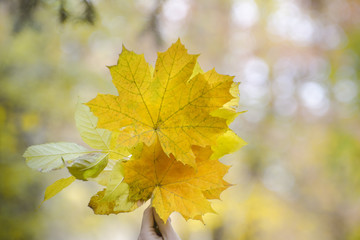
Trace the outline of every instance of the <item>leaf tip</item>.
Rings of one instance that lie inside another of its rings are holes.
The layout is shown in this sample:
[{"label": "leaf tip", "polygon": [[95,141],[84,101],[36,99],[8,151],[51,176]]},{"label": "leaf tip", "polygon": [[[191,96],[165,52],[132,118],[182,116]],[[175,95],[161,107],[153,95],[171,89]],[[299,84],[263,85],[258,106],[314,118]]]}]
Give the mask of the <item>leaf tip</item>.
[{"label": "leaf tip", "polygon": [[124,44],[122,44],[122,52],[121,53],[128,51]]}]

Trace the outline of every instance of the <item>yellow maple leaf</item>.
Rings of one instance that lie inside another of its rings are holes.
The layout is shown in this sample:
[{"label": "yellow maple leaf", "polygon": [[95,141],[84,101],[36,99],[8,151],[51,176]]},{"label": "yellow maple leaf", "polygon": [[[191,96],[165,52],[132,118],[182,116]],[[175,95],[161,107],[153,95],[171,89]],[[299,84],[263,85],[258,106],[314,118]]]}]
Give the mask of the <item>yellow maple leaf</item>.
[{"label": "yellow maple leaf", "polygon": [[212,152],[210,147],[203,148],[199,147],[192,147],[196,158],[196,169],[182,163],[176,160],[173,155],[167,156],[162,149],[159,143],[155,142],[153,145],[149,146],[144,145],[140,154],[128,161],[122,163],[124,168],[124,182],[129,185],[129,199],[132,201],[145,201],[152,198],[152,205],[165,223],[171,213],[176,211],[183,215],[185,219],[196,219],[201,220],[201,216],[206,213],[213,212],[210,203],[204,195],[204,192],[208,192],[218,191],[222,188],[225,189],[229,184],[224,181],[223,177],[227,172],[229,167],[221,163],[217,160],[209,160]]},{"label": "yellow maple leaf", "polygon": [[97,127],[119,132],[118,141],[119,146],[131,147],[142,142],[149,146],[158,140],[166,155],[172,154],[177,160],[195,167],[195,156],[191,149],[192,145],[204,146],[214,145],[218,137],[229,129],[226,123],[228,117],[216,116],[211,116],[210,113],[220,108],[235,98],[230,92],[233,85],[233,77],[219,74],[214,69],[203,74],[200,68],[195,68],[198,55],[189,54],[179,40],[166,51],[158,54],[154,72],[151,70],[151,66],[147,64],[143,55],[139,55],[124,48],[119,57],[118,64],[109,68],[119,95],[100,94],[94,99],[87,103],[91,110],[98,118]]}]

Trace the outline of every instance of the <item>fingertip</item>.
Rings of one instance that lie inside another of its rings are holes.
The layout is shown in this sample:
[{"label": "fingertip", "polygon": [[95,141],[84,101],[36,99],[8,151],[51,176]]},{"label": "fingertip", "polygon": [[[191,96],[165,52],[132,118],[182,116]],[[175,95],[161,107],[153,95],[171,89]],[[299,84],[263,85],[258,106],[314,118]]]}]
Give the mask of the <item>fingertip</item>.
[{"label": "fingertip", "polygon": [[152,214],[152,208],[153,207],[149,206],[144,210],[144,215],[147,214]]},{"label": "fingertip", "polygon": [[152,227],[154,223],[154,219],[152,209],[150,206],[148,207],[144,210],[142,223],[142,227]]}]

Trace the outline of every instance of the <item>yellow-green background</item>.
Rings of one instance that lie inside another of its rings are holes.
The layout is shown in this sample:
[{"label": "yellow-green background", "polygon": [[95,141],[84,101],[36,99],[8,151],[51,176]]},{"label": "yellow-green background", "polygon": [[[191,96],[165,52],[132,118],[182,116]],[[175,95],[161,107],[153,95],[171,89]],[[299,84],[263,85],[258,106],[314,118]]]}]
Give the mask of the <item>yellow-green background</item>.
[{"label": "yellow-green background", "polygon": [[[57,196],[40,206],[46,186],[68,174],[65,170],[43,174],[27,168],[22,154],[29,145],[61,141],[71,141],[82,144],[74,122],[74,109],[78,100],[88,101],[98,93],[115,93],[107,66],[115,64],[123,45],[137,53],[144,53],[147,61],[154,65],[157,52],[166,50],[179,36],[191,53],[202,53],[198,60],[205,71],[215,67],[218,72],[236,76],[235,80],[240,82],[240,111],[248,111],[239,116],[230,127],[249,144],[238,152],[224,157],[222,161],[232,166],[225,179],[235,184],[222,194],[223,201],[214,201],[213,207],[220,213],[205,216],[205,225],[191,221],[187,223],[176,213],[172,215],[174,227],[183,239],[243,239],[360,240],[360,84],[359,80],[360,60],[360,2],[355,0],[152,0],[91,0],[96,16],[93,20],[88,10],[86,15],[85,1],[35,0],[2,1],[0,6],[0,239],[137,239],[144,206],[131,213],[108,216],[96,216],[87,205],[89,198],[101,188],[92,183],[77,181]],[[59,11],[62,1],[70,17],[60,24]]]}]

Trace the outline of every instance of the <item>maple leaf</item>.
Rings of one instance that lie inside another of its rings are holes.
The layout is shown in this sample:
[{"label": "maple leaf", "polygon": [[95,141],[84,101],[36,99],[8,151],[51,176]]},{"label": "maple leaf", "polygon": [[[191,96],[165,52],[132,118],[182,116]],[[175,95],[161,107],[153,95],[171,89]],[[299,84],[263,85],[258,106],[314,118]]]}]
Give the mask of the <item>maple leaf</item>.
[{"label": "maple leaf", "polygon": [[91,110],[98,118],[97,127],[119,132],[118,141],[119,146],[131,147],[142,142],[149,146],[158,140],[166,155],[172,154],[177,160],[195,167],[195,156],[191,149],[192,144],[204,147],[216,144],[216,139],[228,129],[226,117],[218,116],[211,116],[210,113],[220,108],[235,97],[229,92],[233,84],[233,77],[219,74],[212,70],[202,74],[200,68],[195,68],[198,55],[189,54],[179,40],[166,51],[158,54],[154,72],[152,73],[151,66],[147,64],[143,55],[139,55],[127,50],[124,46],[116,66],[110,66],[110,72],[119,95],[100,94],[94,99],[87,103]]},{"label": "maple leaf", "polygon": [[95,150],[90,150],[73,143],[52,143],[29,147],[24,155],[29,166],[44,171],[50,171],[66,166],[72,176],[57,181],[48,187],[45,193],[44,201],[53,197],[77,179],[95,181],[106,187],[91,198],[89,204],[95,214],[108,214],[132,211],[151,198],[151,204],[165,223],[172,212],[177,211],[187,220],[192,219],[203,221],[202,216],[213,211],[209,199],[220,199],[220,194],[231,185],[222,179],[230,167],[219,162],[218,158],[237,150],[246,143],[227,127],[239,113],[237,110],[239,98],[238,83],[234,83],[232,76],[222,75],[213,70],[203,72],[196,60],[199,55],[190,55],[178,39],[166,52],[159,53],[155,68],[146,63],[144,56],[127,50],[124,46],[117,65],[109,67],[118,95],[101,94],[86,104],[78,104],[75,117],[78,130],[84,142]]},{"label": "maple leaf", "polygon": [[144,145],[140,154],[129,161],[122,163],[124,170],[124,182],[129,185],[129,199],[132,201],[145,201],[152,198],[152,205],[156,210],[162,220],[165,222],[169,216],[173,211],[177,211],[183,215],[185,219],[200,219],[204,213],[214,212],[210,204],[203,192],[213,193],[230,186],[222,179],[229,167],[221,163],[217,160],[211,160],[209,159],[212,152],[210,147],[203,148],[194,146],[193,149],[196,159],[197,168],[195,169],[176,160],[173,155],[167,156],[162,149],[159,143],[155,142],[153,145],[149,146]]}]

